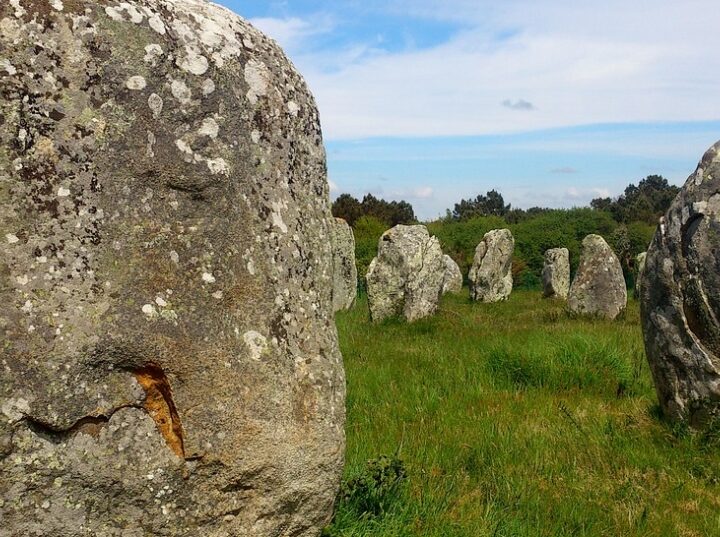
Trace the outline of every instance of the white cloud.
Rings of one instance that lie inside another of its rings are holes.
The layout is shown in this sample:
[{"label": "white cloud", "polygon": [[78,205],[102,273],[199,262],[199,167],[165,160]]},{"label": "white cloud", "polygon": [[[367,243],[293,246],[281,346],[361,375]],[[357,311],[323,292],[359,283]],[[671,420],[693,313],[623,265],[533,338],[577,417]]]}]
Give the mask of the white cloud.
[{"label": "white cloud", "polygon": [[257,28],[278,42],[284,49],[292,50],[296,47],[303,45],[304,40],[315,35],[331,32],[334,28],[335,24],[331,16],[327,15],[320,14],[306,19],[295,17],[282,18],[264,17],[253,18],[248,21]]},{"label": "white cloud", "polygon": [[401,189],[391,192],[391,197],[398,199],[429,199],[433,197],[434,191],[432,187],[428,186],[422,186],[413,188],[405,189]]},{"label": "white cloud", "polygon": [[[378,136],[417,136],[466,135],[521,131],[593,123],[719,119],[720,55],[707,52],[720,49],[720,12],[710,0],[605,1],[601,10],[597,5],[563,0],[509,0],[503,3],[463,0],[444,2],[396,0],[385,9],[434,19],[462,22],[464,29],[442,44],[424,50],[411,49],[389,53],[377,49],[377,42],[347,44],[340,49],[309,51],[302,40],[324,26],[315,22],[287,19],[270,29],[266,20],[258,24],[284,44],[317,96],[327,139],[345,139]],[[510,106],[497,106],[505,101],[512,105],[525,102],[535,107],[532,114],[519,114]],[[508,100],[508,95],[523,95],[521,100]]]}]

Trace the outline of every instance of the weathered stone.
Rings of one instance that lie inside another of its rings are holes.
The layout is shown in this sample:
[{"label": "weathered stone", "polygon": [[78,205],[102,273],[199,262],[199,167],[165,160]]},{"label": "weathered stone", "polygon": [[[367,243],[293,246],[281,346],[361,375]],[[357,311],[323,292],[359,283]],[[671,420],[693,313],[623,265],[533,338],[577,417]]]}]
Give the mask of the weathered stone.
[{"label": "weathered stone", "polygon": [[547,298],[552,298],[567,299],[570,286],[570,275],[569,252],[567,248],[553,248],[546,251],[544,255],[544,264],[542,273],[543,289],[543,296]]},{"label": "weathered stone", "polygon": [[641,285],[641,317],[647,358],[652,372],[660,404],[666,415],[675,420],[688,420],[694,425],[704,425],[712,413],[717,418],[720,402],[720,141],[705,153],[696,170],[688,179],[661,222],[648,250]]},{"label": "weathered stone", "polygon": [[635,261],[635,285],[634,289],[635,297],[639,298],[641,293],[642,285],[642,279],[646,261],[647,252],[642,252],[636,256]]},{"label": "weathered stone", "polygon": [[355,259],[355,242],[352,229],[344,219],[335,218],[331,227],[334,265],[333,278],[333,307],[334,311],[346,310],[351,308],[355,302],[357,294],[357,271]]},{"label": "weathered stone", "polygon": [[0,346],[0,536],[316,536],[331,514],[343,464],[344,377],[332,312],[332,260],[329,205],[324,152],[316,107],[306,85],[276,44],[226,9],[201,0],[13,0],[0,2]]},{"label": "weathered stone", "polygon": [[402,316],[410,322],[433,314],[437,309],[442,292],[444,277],[444,265],[443,256],[438,239],[430,236],[425,226],[419,225],[408,226],[397,225],[383,234],[379,240],[378,255],[371,263],[366,277],[370,314],[372,321],[379,321],[392,316]]},{"label": "weathered stone", "polygon": [[613,320],[626,309],[627,301],[627,290],[620,262],[614,252],[602,237],[592,234],[585,237],[582,243],[582,250],[578,269],[569,291],[568,302],[568,308],[571,313],[583,315],[595,316]]},{"label": "weathered stone", "polygon": [[473,263],[469,271],[470,295],[472,300],[487,302],[495,302],[505,300],[509,297],[513,287],[512,268],[512,260],[514,249],[514,239],[509,229],[498,229],[487,232],[476,248]]},{"label": "weathered stone", "polygon": [[457,263],[448,255],[443,255],[444,267],[444,273],[442,294],[445,294],[449,292],[457,293],[462,291],[463,283],[463,278],[462,273]]}]

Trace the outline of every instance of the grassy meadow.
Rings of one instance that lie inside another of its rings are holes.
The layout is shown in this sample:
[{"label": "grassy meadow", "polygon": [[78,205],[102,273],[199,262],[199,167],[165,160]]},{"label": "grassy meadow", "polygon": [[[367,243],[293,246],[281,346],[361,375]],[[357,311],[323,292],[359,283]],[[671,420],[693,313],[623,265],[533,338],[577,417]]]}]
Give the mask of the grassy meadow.
[{"label": "grassy meadow", "polygon": [[445,297],[437,316],[411,324],[396,320],[371,325],[363,298],[353,310],[336,315],[348,383],[347,458],[345,477],[333,523],[325,531],[324,536],[436,536],[441,537],[524,536],[720,536],[720,430],[698,433],[665,423],[660,417],[642,343],[637,303],[632,298],[624,318],[614,322],[568,318],[561,302],[540,299],[540,292],[516,290],[504,304],[472,304],[465,294]]}]

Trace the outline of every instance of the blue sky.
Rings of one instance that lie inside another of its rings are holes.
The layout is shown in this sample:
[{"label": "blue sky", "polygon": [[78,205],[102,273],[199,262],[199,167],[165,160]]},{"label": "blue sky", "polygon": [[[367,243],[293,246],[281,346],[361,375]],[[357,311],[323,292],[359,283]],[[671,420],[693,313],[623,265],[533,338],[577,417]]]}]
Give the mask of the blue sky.
[{"label": "blue sky", "polygon": [[318,102],[328,153],[329,177],[334,195],[347,191],[359,197],[368,192],[385,198],[410,200],[420,218],[435,218],[459,200],[497,188],[514,207],[584,205],[599,195],[618,195],[627,184],[656,172],[679,184],[692,172],[703,151],[720,137],[720,10],[712,0],[605,0],[602,4],[564,0],[363,0],[258,2],[247,0],[222,0],[227,5],[279,42],[305,77]]}]

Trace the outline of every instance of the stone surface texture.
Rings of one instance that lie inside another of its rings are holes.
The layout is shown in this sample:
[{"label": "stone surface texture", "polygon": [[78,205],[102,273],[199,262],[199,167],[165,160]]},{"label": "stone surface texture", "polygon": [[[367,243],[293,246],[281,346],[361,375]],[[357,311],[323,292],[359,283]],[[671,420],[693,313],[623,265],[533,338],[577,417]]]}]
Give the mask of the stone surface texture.
[{"label": "stone surface texture", "polygon": [[652,372],[660,404],[666,415],[675,420],[688,420],[694,425],[705,425],[711,414],[717,416],[720,399],[720,141],[705,153],[696,170],[688,179],[661,222],[647,253],[641,288],[641,318],[647,358]]},{"label": "stone surface texture", "polygon": [[509,229],[498,229],[487,232],[476,248],[473,263],[469,272],[470,294],[471,300],[486,302],[494,302],[506,300],[511,293],[513,284],[512,271],[512,260],[514,249],[514,239]]},{"label": "stone surface texture", "polygon": [[354,305],[357,294],[357,271],[355,257],[355,242],[352,229],[344,219],[335,218],[331,229],[332,237],[334,271],[333,276],[333,308],[335,312],[349,309]]},{"label": "stone surface texture", "polygon": [[627,290],[621,266],[617,256],[603,238],[598,235],[590,234],[583,239],[579,267],[570,288],[568,300],[568,308],[571,313],[613,319],[626,309],[627,301]]},{"label": "stone surface texture", "polygon": [[344,375],[332,313],[331,221],[324,151],[315,103],[304,82],[277,45],[230,11],[201,0],[6,0],[0,3],[0,290],[0,364],[0,536],[315,536],[329,520],[343,465]]},{"label": "stone surface texture", "polygon": [[444,274],[442,294],[450,293],[457,293],[462,291],[463,281],[462,273],[457,263],[448,255],[443,255],[444,267]]},{"label": "stone surface texture", "polygon": [[646,260],[647,252],[642,252],[636,256],[635,261],[635,284],[634,288],[635,296],[639,298],[641,296],[642,284],[643,273],[645,269]]},{"label": "stone surface texture", "polygon": [[567,299],[570,286],[570,273],[569,252],[567,248],[553,248],[546,251],[544,255],[544,264],[542,272],[543,292],[543,297],[550,298]]},{"label": "stone surface texture", "polygon": [[442,251],[438,239],[430,236],[424,225],[397,225],[384,233],[379,240],[378,255],[371,263],[366,277],[370,314],[372,321],[380,321],[388,317],[401,316],[411,322],[435,313],[442,293],[445,270]]}]

